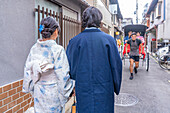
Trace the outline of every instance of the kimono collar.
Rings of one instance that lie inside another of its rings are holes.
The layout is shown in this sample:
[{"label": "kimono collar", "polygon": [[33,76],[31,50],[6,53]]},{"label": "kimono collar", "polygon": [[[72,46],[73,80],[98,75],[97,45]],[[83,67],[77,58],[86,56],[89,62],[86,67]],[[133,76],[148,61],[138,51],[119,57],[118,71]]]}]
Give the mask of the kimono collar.
[{"label": "kimono collar", "polygon": [[87,27],[84,29],[99,29],[96,27]]},{"label": "kimono collar", "polygon": [[87,26],[83,32],[100,32],[102,31],[98,28],[94,27],[90,27],[89,29]]},{"label": "kimono collar", "polygon": [[45,41],[37,40],[37,44],[38,44],[42,47],[49,47],[53,45],[56,45],[56,42],[53,40],[47,40]]}]

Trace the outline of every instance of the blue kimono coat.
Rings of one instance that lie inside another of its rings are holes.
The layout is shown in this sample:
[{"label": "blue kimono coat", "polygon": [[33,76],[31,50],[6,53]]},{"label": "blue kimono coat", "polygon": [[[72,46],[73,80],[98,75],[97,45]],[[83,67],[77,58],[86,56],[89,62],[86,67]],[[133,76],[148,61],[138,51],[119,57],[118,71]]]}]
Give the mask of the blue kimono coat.
[{"label": "blue kimono coat", "polygon": [[70,75],[75,81],[76,79],[76,89],[77,109],[78,113],[114,113],[114,93],[119,94],[120,89],[121,85],[122,75],[122,63],[114,38],[107,34],[96,28],[97,29],[87,29],[85,30],[81,33],[70,40],[66,53],[67,54],[70,66]]}]

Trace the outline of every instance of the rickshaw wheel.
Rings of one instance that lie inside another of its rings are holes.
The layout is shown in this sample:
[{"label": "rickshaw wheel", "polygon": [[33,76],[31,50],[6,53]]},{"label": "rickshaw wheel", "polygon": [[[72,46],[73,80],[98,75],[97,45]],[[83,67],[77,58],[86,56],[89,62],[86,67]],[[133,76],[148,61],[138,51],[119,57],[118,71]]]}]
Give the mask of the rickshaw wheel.
[{"label": "rickshaw wheel", "polygon": [[126,59],[124,54],[124,60],[123,58],[124,62],[124,66],[125,64],[125,59]]},{"label": "rickshaw wheel", "polygon": [[149,71],[149,53],[147,53],[146,58],[146,71]]},{"label": "rickshaw wheel", "polygon": [[142,68],[144,65],[145,61],[146,60],[142,59]]}]

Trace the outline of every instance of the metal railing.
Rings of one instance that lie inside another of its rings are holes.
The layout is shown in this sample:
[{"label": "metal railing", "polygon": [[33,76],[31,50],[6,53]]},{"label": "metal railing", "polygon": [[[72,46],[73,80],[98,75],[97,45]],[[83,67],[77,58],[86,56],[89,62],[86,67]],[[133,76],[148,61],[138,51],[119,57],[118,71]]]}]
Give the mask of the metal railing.
[{"label": "metal railing", "polygon": [[[37,20],[36,24],[38,24],[38,27],[39,29],[40,23],[41,20],[39,19],[44,18],[50,16],[54,18],[55,19],[59,22],[61,28],[61,32],[58,40],[56,40],[57,43],[65,47],[65,49],[68,44],[70,39],[72,38],[81,32],[81,23],[79,21],[65,15],[64,16],[61,10],[58,14],[58,11],[54,11],[50,10],[47,8],[45,9],[43,6],[40,10],[40,5],[37,6],[39,7],[35,9],[35,13],[36,12],[38,16],[38,20]],[[37,30],[38,36],[38,40],[40,37],[40,33],[38,29],[37,29],[38,31]]]}]

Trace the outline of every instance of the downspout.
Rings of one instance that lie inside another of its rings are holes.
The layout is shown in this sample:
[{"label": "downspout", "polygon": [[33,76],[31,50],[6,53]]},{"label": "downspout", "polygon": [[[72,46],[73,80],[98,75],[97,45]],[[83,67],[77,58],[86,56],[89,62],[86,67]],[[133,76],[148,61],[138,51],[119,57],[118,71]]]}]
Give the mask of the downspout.
[{"label": "downspout", "polygon": [[163,21],[165,21],[166,17],[165,18],[166,14],[166,0],[164,0],[164,17]]},{"label": "downspout", "polygon": [[159,25],[155,26],[156,34],[156,53],[158,49],[157,44],[158,46],[158,39],[157,41],[158,37],[158,26]]}]

